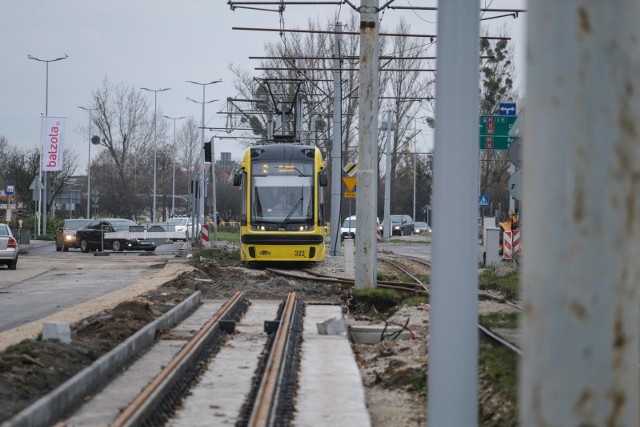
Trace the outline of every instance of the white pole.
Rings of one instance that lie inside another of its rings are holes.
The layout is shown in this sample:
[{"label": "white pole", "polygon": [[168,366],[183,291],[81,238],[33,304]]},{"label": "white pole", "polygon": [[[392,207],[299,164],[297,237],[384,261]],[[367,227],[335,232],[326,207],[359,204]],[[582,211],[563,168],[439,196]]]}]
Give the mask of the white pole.
[{"label": "white pole", "polygon": [[434,218],[431,309],[428,382],[428,423],[433,426],[460,426],[471,427],[478,426],[477,369],[478,347],[477,316],[478,308],[477,288],[478,250],[476,213],[477,195],[479,136],[478,122],[479,110],[479,3],[465,0],[452,0],[439,3],[438,18],[438,56],[436,82],[438,101],[436,112],[434,183]]},{"label": "white pole", "polygon": [[541,0],[528,3],[527,106],[525,110],[523,185],[524,231],[523,294],[525,310],[522,317],[523,352],[520,387],[521,426],[640,426],[640,382],[638,364],[640,309],[638,282],[640,275],[640,201],[639,195],[640,136],[637,119],[640,115],[640,95],[637,84],[640,61],[639,39],[640,3],[634,0],[614,0],[606,2],[575,0],[561,1]]}]

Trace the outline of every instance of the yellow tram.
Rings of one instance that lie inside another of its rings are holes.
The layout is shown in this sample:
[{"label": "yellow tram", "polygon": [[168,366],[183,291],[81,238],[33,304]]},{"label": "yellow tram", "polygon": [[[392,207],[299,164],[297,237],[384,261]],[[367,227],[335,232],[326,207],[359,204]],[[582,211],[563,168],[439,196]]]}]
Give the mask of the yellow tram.
[{"label": "yellow tram", "polygon": [[311,145],[282,143],[252,146],[248,148],[243,159],[240,172],[234,174],[234,186],[241,186],[242,198],[242,208],[240,226],[241,260],[253,262],[294,261],[314,262],[323,261],[325,257],[325,226],[323,189],[327,184],[327,176],[324,170],[325,166],[319,149]]}]

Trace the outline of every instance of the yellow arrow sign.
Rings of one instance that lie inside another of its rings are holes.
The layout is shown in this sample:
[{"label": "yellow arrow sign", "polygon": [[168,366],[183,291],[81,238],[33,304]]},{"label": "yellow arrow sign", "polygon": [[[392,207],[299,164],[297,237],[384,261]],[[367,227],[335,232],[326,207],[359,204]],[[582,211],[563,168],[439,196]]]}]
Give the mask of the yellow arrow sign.
[{"label": "yellow arrow sign", "polygon": [[342,178],[349,192],[352,192],[353,190],[356,185],[357,178],[355,177],[344,177]]}]

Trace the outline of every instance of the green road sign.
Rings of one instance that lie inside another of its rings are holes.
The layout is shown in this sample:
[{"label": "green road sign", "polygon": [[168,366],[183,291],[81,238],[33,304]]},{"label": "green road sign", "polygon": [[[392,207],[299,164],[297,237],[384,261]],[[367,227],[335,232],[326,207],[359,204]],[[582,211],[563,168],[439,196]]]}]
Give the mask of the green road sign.
[{"label": "green road sign", "polygon": [[483,115],[480,115],[480,136],[509,136],[509,131],[516,120],[517,116],[484,115]]},{"label": "green road sign", "polygon": [[507,150],[512,142],[516,140],[516,137],[500,136],[480,136],[480,149]]}]

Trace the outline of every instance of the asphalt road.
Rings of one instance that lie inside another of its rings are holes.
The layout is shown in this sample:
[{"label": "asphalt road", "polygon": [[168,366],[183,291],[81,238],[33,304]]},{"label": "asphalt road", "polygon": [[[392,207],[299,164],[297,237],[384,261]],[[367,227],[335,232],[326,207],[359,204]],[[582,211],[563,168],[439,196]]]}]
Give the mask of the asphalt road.
[{"label": "asphalt road", "polygon": [[178,251],[180,244],[164,245],[152,253],[130,252],[115,253],[109,252],[109,256],[94,256],[94,253],[83,253],[77,249],[66,252],[56,252],[53,242],[42,244],[26,248],[28,253],[20,254],[16,271],[0,267],[0,332],[15,328],[130,285],[142,279],[157,273]]}]

